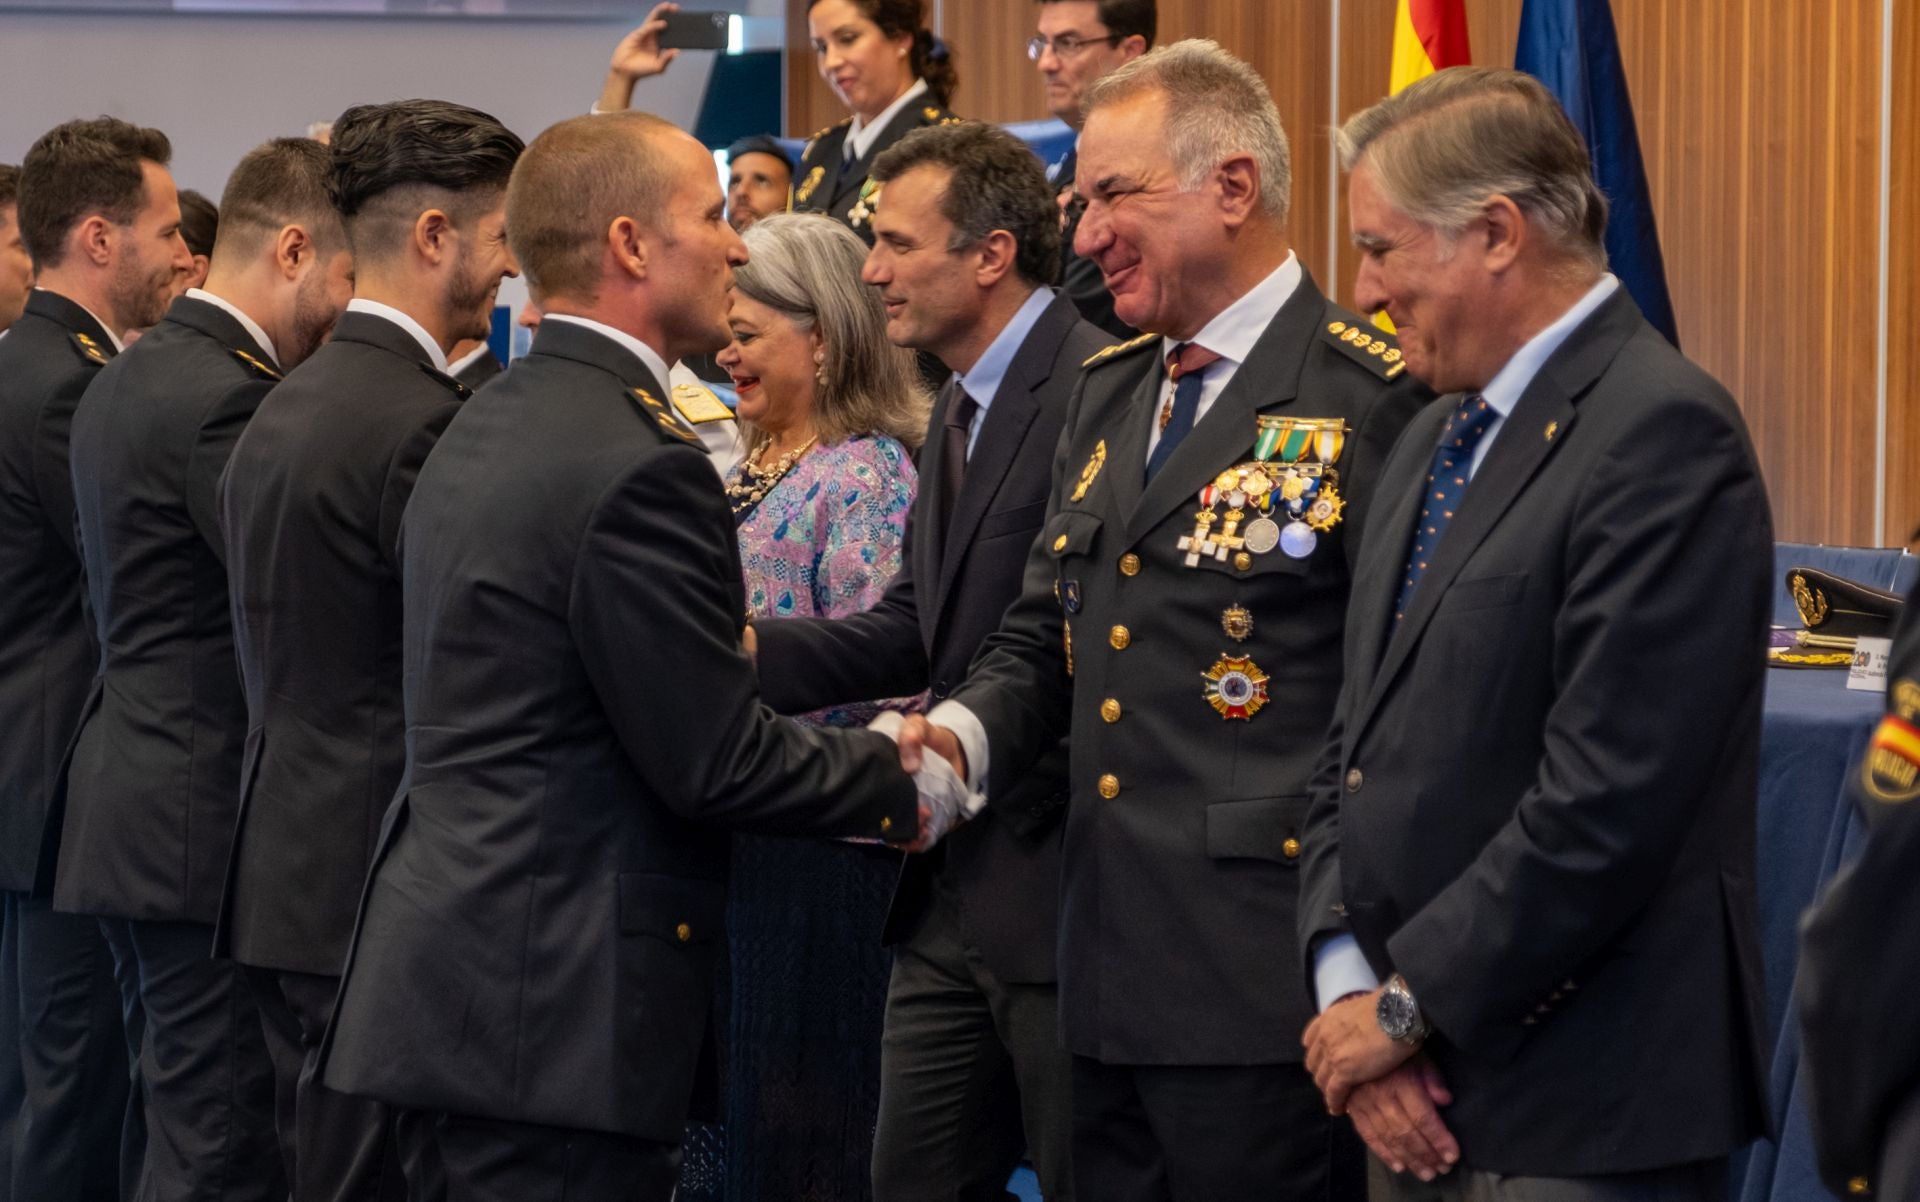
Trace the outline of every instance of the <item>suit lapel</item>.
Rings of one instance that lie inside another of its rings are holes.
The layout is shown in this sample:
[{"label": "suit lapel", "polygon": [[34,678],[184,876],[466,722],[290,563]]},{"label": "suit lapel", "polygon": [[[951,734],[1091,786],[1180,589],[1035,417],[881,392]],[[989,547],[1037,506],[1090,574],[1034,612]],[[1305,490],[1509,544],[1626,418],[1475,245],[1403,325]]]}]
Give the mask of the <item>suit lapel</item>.
[{"label": "suit lapel", "polygon": [[[1130,378],[1117,367],[1103,369],[1094,379],[1112,378],[1110,392],[1101,411],[1087,413],[1083,418],[1106,443],[1107,455],[1094,488],[1105,487],[1113,526],[1124,529],[1141,500],[1148,436],[1166,376],[1156,353],[1143,353]],[[1067,462],[1067,476],[1057,484],[1064,485],[1076,479],[1084,463]]]},{"label": "suit lapel", "polygon": [[1374,617],[1358,622],[1359,629],[1349,634],[1358,640],[1354,665],[1369,680],[1381,657],[1388,633],[1387,612],[1395,599],[1411,542],[1415,513],[1424,494],[1423,482],[1434,446],[1459,397],[1441,397],[1417,415],[1404,434],[1405,466],[1397,479],[1382,478],[1376,500],[1390,499],[1390,508],[1377,507],[1368,520],[1368,531],[1352,581],[1353,596],[1364,600]]},{"label": "suit lapel", "polygon": [[[1142,493],[1127,520],[1126,542],[1133,545],[1174,508],[1185,507],[1221,470],[1250,456],[1256,433],[1255,414],[1292,400],[1326,301],[1304,272],[1301,282],[1264,331],[1228,385]],[[1124,464],[1139,480],[1144,474],[1144,454]],[[1164,366],[1155,375],[1164,381]]]},{"label": "suit lapel", "polygon": [[[1388,639],[1362,715],[1361,725],[1377,706],[1387,686],[1406,660],[1458,574],[1566,438],[1577,417],[1577,401],[1591,388],[1642,319],[1623,287],[1571,335],[1535,376],[1497,434],[1415,594],[1409,611]],[[1410,509],[1403,515],[1409,527],[1412,520]],[[1445,400],[1457,405],[1458,395]]]}]

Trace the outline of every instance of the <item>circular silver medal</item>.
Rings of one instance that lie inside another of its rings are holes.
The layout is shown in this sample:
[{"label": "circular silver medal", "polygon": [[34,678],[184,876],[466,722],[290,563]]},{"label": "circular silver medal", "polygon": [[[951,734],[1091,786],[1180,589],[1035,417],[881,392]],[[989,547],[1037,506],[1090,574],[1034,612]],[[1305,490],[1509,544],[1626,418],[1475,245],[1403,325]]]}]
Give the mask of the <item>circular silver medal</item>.
[{"label": "circular silver medal", "polygon": [[1287,556],[1298,559],[1304,558],[1311,554],[1317,544],[1317,534],[1303,521],[1296,520],[1289,523],[1281,532],[1279,542],[1281,548]]},{"label": "circular silver medal", "polygon": [[1281,532],[1279,526],[1270,517],[1262,516],[1255,519],[1244,528],[1243,537],[1246,549],[1256,554],[1264,554],[1273,550],[1281,541]]}]

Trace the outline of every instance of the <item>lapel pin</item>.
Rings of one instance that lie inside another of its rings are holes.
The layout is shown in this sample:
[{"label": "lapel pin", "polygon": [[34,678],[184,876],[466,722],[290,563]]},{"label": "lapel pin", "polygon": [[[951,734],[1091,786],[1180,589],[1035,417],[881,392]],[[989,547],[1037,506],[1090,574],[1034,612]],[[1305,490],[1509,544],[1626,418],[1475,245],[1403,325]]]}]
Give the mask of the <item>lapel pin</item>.
[{"label": "lapel pin", "polygon": [[1545,439],[1550,442],[1554,439],[1557,434],[1559,427],[1557,421],[1550,421],[1545,428]]}]

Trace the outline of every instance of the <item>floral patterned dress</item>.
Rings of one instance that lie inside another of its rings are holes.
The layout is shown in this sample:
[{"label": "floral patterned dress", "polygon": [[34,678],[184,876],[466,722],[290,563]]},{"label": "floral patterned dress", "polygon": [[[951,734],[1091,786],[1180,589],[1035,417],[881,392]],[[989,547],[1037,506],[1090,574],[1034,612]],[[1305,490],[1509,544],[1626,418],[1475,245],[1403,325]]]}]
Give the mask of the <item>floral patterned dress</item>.
[{"label": "floral patterned dress", "polygon": [[[890,957],[879,941],[883,921],[898,874],[899,854],[881,847],[817,840],[740,835],[735,838],[729,898],[730,975],[725,1122],[727,1202],[863,1202],[870,1197],[870,1157],[878,1103],[881,1031]],[[912,460],[902,444],[886,436],[863,436],[809,450],[741,522],[737,533],[751,616],[756,622],[798,617],[841,617],[873,607],[901,565],[904,528],[918,482]],[[882,707],[902,708],[914,702],[853,704],[817,712],[800,720],[830,727],[864,726]]]}]

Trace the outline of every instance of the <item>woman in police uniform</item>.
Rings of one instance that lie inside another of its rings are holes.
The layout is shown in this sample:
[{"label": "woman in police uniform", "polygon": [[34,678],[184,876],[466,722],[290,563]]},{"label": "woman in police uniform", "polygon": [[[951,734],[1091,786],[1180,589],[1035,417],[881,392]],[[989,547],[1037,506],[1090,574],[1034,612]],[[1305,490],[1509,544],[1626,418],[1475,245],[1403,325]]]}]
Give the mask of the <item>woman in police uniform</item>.
[{"label": "woman in police uniform", "polygon": [[875,157],[915,129],[958,121],[946,107],[959,81],[947,47],[925,27],[925,0],[809,0],[807,21],[818,70],[853,115],[810,138],[795,176],[794,210],[826,213],[847,223],[871,242],[869,169]]}]

